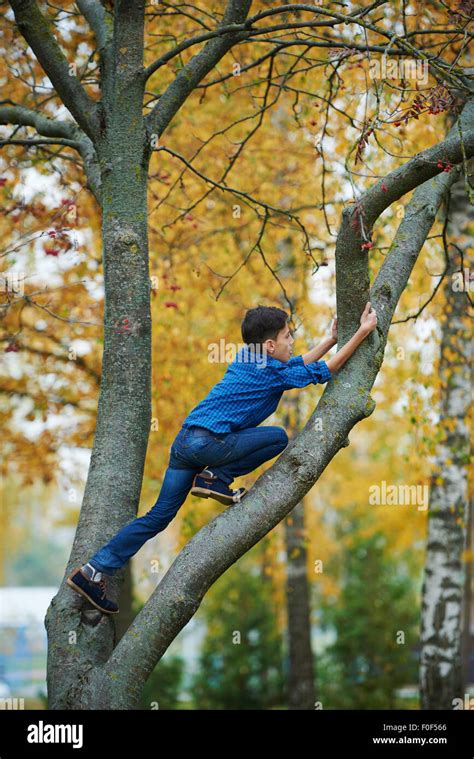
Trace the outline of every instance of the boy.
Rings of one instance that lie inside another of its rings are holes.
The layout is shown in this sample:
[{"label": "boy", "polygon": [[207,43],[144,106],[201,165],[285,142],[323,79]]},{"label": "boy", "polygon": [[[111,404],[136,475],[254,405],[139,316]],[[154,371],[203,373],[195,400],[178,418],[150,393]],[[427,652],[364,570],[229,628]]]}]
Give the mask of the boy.
[{"label": "boy", "polygon": [[246,492],[246,488],[230,489],[234,477],[249,473],[281,453],[288,445],[288,436],[283,428],[275,426],[257,426],[275,411],[285,390],[329,381],[378,323],[376,314],[368,302],[360,319],[360,327],[351,339],[327,362],[319,360],[337,341],[337,318],[333,324],[331,336],[305,354],[291,357],[294,338],[288,326],[289,316],[279,308],[261,306],[248,310],[240,328],[245,345],[227,369],[223,378],[187,416],[170,449],[170,458],[158,499],[150,511],[125,526],[83,566],[74,570],[68,578],[67,583],[104,613],[118,613],[118,605],[106,597],[106,576],[113,574],[129,560],[145,542],[167,527],[190,492],[199,497],[210,497],[224,504],[240,501]]}]

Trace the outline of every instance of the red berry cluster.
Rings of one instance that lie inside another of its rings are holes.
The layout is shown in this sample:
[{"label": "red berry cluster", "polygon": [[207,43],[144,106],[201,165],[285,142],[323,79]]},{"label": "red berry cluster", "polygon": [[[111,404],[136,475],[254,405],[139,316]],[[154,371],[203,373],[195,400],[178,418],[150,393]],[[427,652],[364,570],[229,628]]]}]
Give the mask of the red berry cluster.
[{"label": "red berry cluster", "polygon": [[399,127],[404,123],[406,124],[410,118],[418,119],[421,113],[426,112],[431,115],[450,110],[455,105],[456,99],[443,84],[439,84],[435,87],[430,89],[426,95],[419,93],[415,98],[412,104],[405,114],[402,118],[398,117],[396,121],[392,122],[394,126]]},{"label": "red berry cluster", "polygon": [[47,232],[47,236],[55,240],[55,244],[46,244],[44,248],[45,255],[57,257],[61,253],[68,251],[72,248],[73,244],[67,232],[60,229],[52,229]]},{"label": "red berry cluster", "polygon": [[418,94],[415,98],[411,107],[407,114],[407,118],[410,117],[417,119],[419,118],[419,114],[424,110],[425,106],[423,102],[423,98],[421,94]]},{"label": "red berry cluster", "polygon": [[439,160],[437,163],[437,168],[443,169],[444,172],[450,172],[453,167],[453,166],[448,160],[445,164],[443,161]]}]

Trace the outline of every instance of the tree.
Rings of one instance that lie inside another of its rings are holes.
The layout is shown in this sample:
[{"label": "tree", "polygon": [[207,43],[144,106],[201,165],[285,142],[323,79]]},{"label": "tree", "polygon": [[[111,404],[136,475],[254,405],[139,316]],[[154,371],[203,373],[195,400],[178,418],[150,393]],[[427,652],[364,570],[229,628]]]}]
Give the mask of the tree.
[{"label": "tree", "polygon": [[458,182],[451,188],[446,216],[446,222],[451,238],[460,241],[447,252],[443,292],[445,308],[442,324],[442,338],[439,364],[440,384],[440,406],[439,433],[431,482],[425,574],[422,595],[421,642],[420,689],[422,709],[452,709],[454,698],[464,699],[462,664],[462,637],[463,617],[469,614],[469,609],[464,607],[464,601],[469,518],[468,469],[470,458],[470,416],[472,401],[472,330],[470,319],[469,274],[473,261],[469,251],[469,210],[462,182]]},{"label": "tree", "polygon": [[[305,528],[305,519],[304,500],[302,500],[284,520],[286,551],[287,555],[286,598],[288,625],[289,668],[288,679],[288,705],[290,709],[314,709],[316,698],[314,676],[314,657],[311,645],[311,624],[310,591],[307,572],[307,545],[308,537]],[[290,408],[295,412],[296,422],[292,430],[288,414],[285,429],[295,432],[300,424],[300,411],[297,397],[290,401]]]},{"label": "tree", "polygon": [[[270,61],[269,85],[286,88],[296,61],[292,61],[284,75],[272,71],[275,59],[291,46],[347,48],[344,26],[362,27],[369,40],[351,44],[352,50],[368,54],[383,53],[391,60],[413,56],[425,62],[438,86],[430,88],[428,101],[418,96],[403,118],[416,118],[421,110],[448,107],[439,100],[440,87],[456,92],[457,122],[445,139],[423,151],[375,183],[343,211],[336,251],[339,345],[344,344],[358,326],[360,314],[369,297],[379,314],[379,328],[330,384],[306,426],[271,469],[261,477],[242,505],[228,510],[198,533],[183,551],[114,650],[113,622],[80,611],[63,583],[48,612],[49,657],[48,680],[51,708],[126,708],[136,703],[144,682],[171,641],[197,609],[207,589],[234,562],[288,514],[314,484],[340,448],[346,445],[351,428],[375,410],[369,393],[380,367],[392,316],[446,192],[474,150],[472,86],[453,51],[466,23],[466,2],[459,3],[455,31],[444,27],[455,61],[443,56],[441,42],[435,55],[412,44],[405,16],[398,36],[376,21],[374,12],[386,3],[380,0],[348,14],[304,4],[266,7],[249,17],[251,0],[229,0],[224,12],[191,18],[205,30],[172,43],[144,68],[145,3],[120,0],[114,4],[83,0],[76,4],[95,34],[97,65],[91,87],[69,63],[50,27],[53,17],[43,14],[34,0],[10,0],[18,28],[74,120],[48,117],[44,108],[9,102],[0,106],[0,123],[35,128],[34,145],[63,145],[81,156],[89,188],[101,208],[105,287],[104,348],[99,403],[93,449],[81,515],[66,574],[135,515],[140,493],[150,425],[151,332],[147,224],[147,190],[148,166],[153,150],[166,151],[160,140],[187,99],[201,87],[207,88],[231,76],[217,74],[211,82],[204,79],[230,50],[249,44],[256,54],[244,68],[248,71]],[[373,283],[369,282],[369,252],[373,227],[383,211],[411,190],[415,190],[394,241]],[[262,236],[271,220],[288,213],[258,200],[262,218]],[[357,146],[356,162],[360,160],[374,127],[366,123]],[[68,640],[70,631],[80,626],[87,632],[73,652]],[[157,74],[161,77],[146,105],[150,113],[143,115],[146,86]],[[150,14],[167,28],[166,9]],[[247,202],[254,200],[236,187],[232,191]],[[335,60],[333,80],[347,55]],[[13,134],[3,144],[25,143]],[[174,77],[166,67],[171,61],[177,65]],[[225,178],[217,187],[226,192]],[[183,16],[175,29],[183,31]],[[245,138],[230,164],[246,144]],[[429,13],[422,18],[430,25]]]},{"label": "tree", "polygon": [[307,575],[307,554],[305,542],[304,504],[302,500],[285,520],[285,533],[287,552],[287,598],[289,653],[289,674],[288,691],[289,709],[314,709],[316,697],[314,679],[314,657],[311,646],[311,619],[309,599],[309,585]]}]

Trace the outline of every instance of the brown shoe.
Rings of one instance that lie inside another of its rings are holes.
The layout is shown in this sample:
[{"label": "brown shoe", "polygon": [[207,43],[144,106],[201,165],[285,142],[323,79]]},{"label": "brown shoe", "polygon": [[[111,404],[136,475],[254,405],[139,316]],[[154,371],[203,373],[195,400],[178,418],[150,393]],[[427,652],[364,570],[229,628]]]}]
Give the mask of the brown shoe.
[{"label": "brown shoe", "polygon": [[226,505],[240,501],[243,496],[247,493],[246,487],[241,487],[236,490],[230,489],[227,484],[222,481],[208,469],[206,469],[194,478],[191,494],[204,498],[212,498]]},{"label": "brown shoe", "polygon": [[107,588],[107,578],[100,572],[96,572],[92,581],[83,570],[83,567],[78,567],[67,577],[67,584],[74,590],[85,598],[96,608],[104,613],[111,614],[119,613],[119,606],[109,599],[106,594]]}]

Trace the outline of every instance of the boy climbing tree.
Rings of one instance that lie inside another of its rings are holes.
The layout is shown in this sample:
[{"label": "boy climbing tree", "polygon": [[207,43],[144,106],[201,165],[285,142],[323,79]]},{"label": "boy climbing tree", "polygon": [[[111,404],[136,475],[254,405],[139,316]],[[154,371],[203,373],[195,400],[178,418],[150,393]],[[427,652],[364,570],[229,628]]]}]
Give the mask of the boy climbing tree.
[{"label": "boy climbing tree", "polygon": [[68,577],[67,584],[105,614],[118,613],[118,605],[107,597],[107,576],[115,573],[139,550],[144,543],[166,528],[184,502],[189,492],[199,497],[212,498],[224,504],[240,501],[247,491],[242,487],[232,490],[230,486],[236,477],[249,473],[281,453],[289,443],[287,433],[279,426],[258,426],[275,411],[285,390],[328,382],[354,352],[358,346],[377,325],[377,314],[368,302],[360,319],[360,327],[347,343],[328,361],[319,359],[337,343],[337,319],[334,320],[331,336],[305,354],[292,356],[294,339],[287,313],[279,308],[262,306],[248,310],[240,328],[245,345],[227,369],[223,378],[187,416],[170,449],[170,457],[160,493],[154,506],[144,515],[126,525],[82,566],[74,570]]}]

